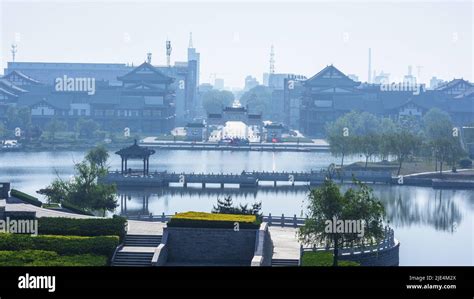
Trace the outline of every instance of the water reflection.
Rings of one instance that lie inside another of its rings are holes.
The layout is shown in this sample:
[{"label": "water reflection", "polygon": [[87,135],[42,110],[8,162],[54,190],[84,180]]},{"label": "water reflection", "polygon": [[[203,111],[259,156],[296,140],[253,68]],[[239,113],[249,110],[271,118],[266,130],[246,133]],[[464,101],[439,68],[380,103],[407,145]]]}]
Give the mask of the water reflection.
[{"label": "water reflection", "polygon": [[[295,215],[301,216],[307,204],[308,186],[281,186],[277,187],[265,186],[258,189],[221,188],[177,188],[121,189],[117,192],[120,204],[120,213],[124,215],[143,215],[180,212],[189,210],[199,200],[200,211],[210,211],[218,198],[222,198],[231,195],[235,203],[251,203],[262,200],[264,213]],[[388,220],[393,227],[429,226],[436,230],[454,233],[457,227],[463,223],[463,211],[470,211],[469,203],[474,202],[472,192],[459,190],[436,190],[429,188],[424,188],[408,186],[389,186],[373,185],[375,195],[380,198],[386,210]],[[343,189],[350,188],[346,184]],[[172,206],[171,201],[177,201]]]}]

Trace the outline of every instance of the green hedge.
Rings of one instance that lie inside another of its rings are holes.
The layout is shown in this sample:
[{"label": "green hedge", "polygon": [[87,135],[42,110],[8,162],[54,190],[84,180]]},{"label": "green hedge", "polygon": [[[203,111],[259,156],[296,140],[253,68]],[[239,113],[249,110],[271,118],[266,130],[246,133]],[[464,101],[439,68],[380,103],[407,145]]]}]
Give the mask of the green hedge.
[{"label": "green hedge", "polygon": [[236,222],[239,223],[239,229],[258,229],[260,225],[259,219],[254,215],[226,214],[209,213],[199,212],[187,212],[185,213],[179,213],[173,216],[170,220],[167,225],[169,227],[184,227],[207,228],[234,228]]},{"label": "green hedge", "polygon": [[100,255],[104,255],[110,258],[119,244],[119,236],[98,236],[94,237],[74,236],[63,236],[41,235],[35,236],[16,234],[0,233],[0,250],[41,250],[54,251],[61,255],[95,254]]},{"label": "green hedge", "polygon": [[62,202],[60,206],[74,213],[80,214],[82,215],[95,216],[93,213],[86,211],[85,210],[70,203],[66,202]]},{"label": "green hedge", "polygon": [[[304,266],[332,266],[333,264],[333,254],[328,252],[304,252],[303,257],[302,255],[301,265]],[[360,264],[356,262],[350,261],[340,260],[339,258],[338,262],[338,266],[360,266]]]},{"label": "green hedge", "polygon": [[119,236],[122,241],[126,234],[125,227],[127,219],[115,215],[114,217],[105,219],[101,218],[81,219],[44,217],[38,219],[38,232],[42,235],[53,235],[76,236]]},{"label": "green hedge", "polygon": [[10,194],[13,197],[15,197],[30,204],[40,207],[42,206],[42,202],[37,199],[37,198],[22,192],[15,189],[11,189]]},{"label": "green hedge", "polygon": [[108,258],[105,256],[89,254],[60,256],[55,251],[33,250],[22,250],[20,251],[0,251],[0,266],[106,266],[108,263]]}]

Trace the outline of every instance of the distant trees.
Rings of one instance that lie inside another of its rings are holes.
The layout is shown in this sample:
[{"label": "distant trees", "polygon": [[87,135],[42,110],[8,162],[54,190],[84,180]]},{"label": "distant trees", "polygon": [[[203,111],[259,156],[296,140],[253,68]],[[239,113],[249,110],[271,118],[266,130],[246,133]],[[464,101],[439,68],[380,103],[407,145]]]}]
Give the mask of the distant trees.
[{"label": "distant trees", "polygon": [[227,106],[231,106],[234,100],[234,96],[232,92],[223,90],[223,91],[216,90],[212,89],[202,94],[202,104],[207,113],[213,113],[220,112],[223,108]]},{"label": "distant trees", "polygon": [[330,146],[331,153],[337,156],[341,156],[341,168],[344,164],[344,157],[353,154],[365,155],[365,167],[367,168],[369,159],[373,157],[379,157],[383,160],[387,160],[391,156],[396,158],[399,164],[398,171],[399,176],[404,162],[416,155],[429,158],[434,157],[436,161],[436,170],[439,163],[441,173],[444,163],[452,165],[454,171],[457,161],[466,155],[461,146],[458,129],[454,127],[448,114],[438,109],[432,109],[426,113],[421,122],[416,122],[411,118],[404,118],[395,124],[390,118],[378,118],[368,112],[349,112],[326,126],[327,139]]},{"label": "distant trees", "polygon": [[341,167],[343,167],[344,161],[345,156],[349,154],[353,154],[355,149],[354,147],[355,141],[354,139],[355,135],[351,134],[355,129],[356,120],[358,116],[356,112],[351,112],[339,118],[333,123],[331,123],[326,126],[327,136],[328,141],[330,146],[330,150],[332,154],[338,157],[341,156]]},{"label": "distant trees", "polygon": [[11,130],[16,129],[14,128],[18,127],[23,131],[27,130],[31,125],[31,111],[28,107],[24,107],[18,108],[10,106],[7,110],[6,113],[6,127]]},{"label": "distant trees", "polygon": [[436,169],[439,162],[439,170],[441,175],[442,173],[444,163],[450,164],[455,171],[455,165],[459,159],[466,155],[465,151],[461,148],[459,128],[455,128],[448,114],[447,113],[436,108],[433,108],[427,112],[423,119],[423,128],[428,147],[432,150],[432,155],[435,157]]},{"label": "distant trees", "polygon": [[91,119],[87,119],[81,118],[76,122],[75,128],[76,132],[79,137],[83,137],[90,138],[94,137],[94,133],[99,129],[99,124]]},{"label": "distant trees", "polygon": [[249,90],[242,95],[240,99],[241,104],[248,107],[248,109],[254,113],[261,113],[265,114],[272,110],[271,107],[271,103],[272,93],[271,89],[265,86],[259,85]]},{"label": "distant trees", "polygon": [[397,175],[400,175],[401,170],[403,162],[407,160],[411,156],[415,155],[415,153],[421,148],[422,141],[419,135],[411,132],[407,130],[400,129],[387,136],[391,148],[390,152],[396,157],[399,164]]},{"label": "distant trees", "polygon": [[56,134],[59,132],[67,131],[67,124],[63,121],[61,121],[55,118],[54,118],[48,122],[45,127],[45,132],[47,132],[48,136],[49,139],[53,141],[56,139]]},{"label": "distant trees", "polygon": [[233,201],[231,196],[227,196],[222,200],[218,198],[217,201],[217,205],[213,207],[212,213],[231,214],[257,215],[259,218],[261,215],[260,213],[261,209],[261,202],[254,203],[249,208],[248,204],[236,206],[233,205]]}]

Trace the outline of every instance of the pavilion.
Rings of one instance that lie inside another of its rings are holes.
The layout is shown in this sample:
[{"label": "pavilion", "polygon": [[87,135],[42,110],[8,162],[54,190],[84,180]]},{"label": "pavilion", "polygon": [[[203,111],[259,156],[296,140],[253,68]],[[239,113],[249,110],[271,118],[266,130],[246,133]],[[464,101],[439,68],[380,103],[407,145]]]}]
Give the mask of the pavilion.
[{"label": "pavilion", "polygon": [[149,157],[156,152],[155,151],[146,147],[142,147],[137,144],[137,140],[135,140],[134,144],[128,147],[122,149],[116,152],[116,154],[121,156],[121,173],[124,174],[128,173],[131,174],[131,169],[128,169],[127,163],[128,159],[143,160],[143,175],[149,175]]}]

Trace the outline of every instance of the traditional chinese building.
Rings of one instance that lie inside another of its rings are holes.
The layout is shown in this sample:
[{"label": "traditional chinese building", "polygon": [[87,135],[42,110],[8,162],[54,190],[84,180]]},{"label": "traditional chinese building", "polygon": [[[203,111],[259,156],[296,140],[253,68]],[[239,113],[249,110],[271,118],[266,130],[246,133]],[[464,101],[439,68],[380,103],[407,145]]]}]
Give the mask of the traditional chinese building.
[{"label": "traditional chinese building", "polygon": [[315,75],[302,83],[304,89],[301,93],[300,117],[299,128],[305,135],[315,137],[324,137],[326,125],[341,116],[352,111],[368,112],[380,117],[388,117],[397,122],[408,117],[420,120],[431,108],[438,108],[448,113],[454,124],[460,126],[474,123],[474,85],[468,81],[457,79],[446,83],[433,90],[425,90],[421,87],[419,92],[408,90],[386,91],[382,89],[380,84],[367,84],[354,81],[331,64]]}]

